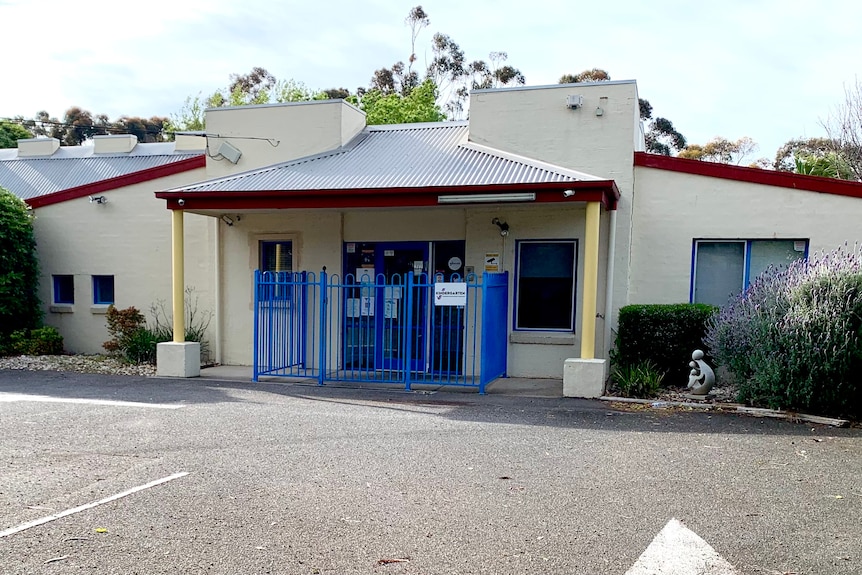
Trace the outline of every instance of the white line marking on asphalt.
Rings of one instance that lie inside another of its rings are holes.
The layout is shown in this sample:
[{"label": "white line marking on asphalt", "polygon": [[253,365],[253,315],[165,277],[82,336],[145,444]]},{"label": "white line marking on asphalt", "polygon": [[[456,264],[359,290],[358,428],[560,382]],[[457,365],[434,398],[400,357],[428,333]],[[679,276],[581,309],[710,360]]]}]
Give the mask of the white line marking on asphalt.
[{"label": "white line marking on asphalt", "polygon": [[736,575],[737,571],[704,540],[673,517],[653,540],[647,548],[625,575],[653,575],[659,573],[666,573],[676,575]]},{"label": "white line marking on asphalt", "polygon": [[96,399],[74,398],[65,398],[46,396],[0,392],[0,403],[9,402],[36,402],[59,403],[83,404],[128,407],[143,407],[161,409],[178,409],[184,407],[184,404],[174,404],[152,403]]},{"label": "white line marking on asphalt", "polygon": [[150,488],[188,475],[188,472],[179,472],[174,474],[130,489],[94,502],[60,512],[27,522],[0,532],[0,538],[8,536],[61,518],[105,504],[127,496]]}]

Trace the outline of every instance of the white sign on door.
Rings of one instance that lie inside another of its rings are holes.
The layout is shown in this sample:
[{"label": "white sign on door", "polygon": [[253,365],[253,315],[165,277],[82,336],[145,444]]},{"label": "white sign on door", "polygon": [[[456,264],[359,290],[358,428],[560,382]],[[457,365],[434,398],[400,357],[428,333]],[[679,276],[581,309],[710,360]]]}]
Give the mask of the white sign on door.
[{"label": "white sign on door", "polygon": [[459,282],[440,282],[434,284],[435,289],[434,296],[434,302],[435,306],[466,306],[467,300],[467,284]]}]

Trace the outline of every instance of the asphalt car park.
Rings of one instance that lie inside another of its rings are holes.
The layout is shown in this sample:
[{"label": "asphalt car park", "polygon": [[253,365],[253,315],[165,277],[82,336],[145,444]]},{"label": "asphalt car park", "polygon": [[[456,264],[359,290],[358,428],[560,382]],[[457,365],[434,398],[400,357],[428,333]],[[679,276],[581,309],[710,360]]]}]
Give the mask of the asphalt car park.
[{"label": "asphalt car park", "polygon": [[862,574],[862,431],[734,415],[660,410],[617,410],[603,402],[517,395],[407,392],[293,384],[224,382],[0,370],[0,573],[276,573],[295,574],[354,573],[558,573],[625,574],[673,517],[710,544],[740,574]]}]

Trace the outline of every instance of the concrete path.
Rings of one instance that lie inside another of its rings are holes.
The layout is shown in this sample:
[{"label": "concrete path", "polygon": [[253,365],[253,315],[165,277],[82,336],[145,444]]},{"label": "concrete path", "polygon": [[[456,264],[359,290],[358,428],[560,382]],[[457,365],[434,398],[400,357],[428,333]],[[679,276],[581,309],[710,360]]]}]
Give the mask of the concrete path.
[{"label": "concrete path", "polygon": [[[515,378],[498,378],[487,386],[486,394],[509,395],[529,397],[563,397],[563,379]],[[251,382],[253,373],[252,368],[248,366],[220,366],[201,368],[201,378],[209,380],[233,381],[240,382]],[[386,390],[395,391],[403,390],[403,386],[396,384],[376,384],[362,383],[328,382],[325,387]],[[476,394],[477,390],[471,387],[467,387],[413,384],[413,390],[427,392],[468,393]],[[277,383],[287,383],[311,385],[316,385],[316,381],[311,379],[262,376],[260,382]]]}]

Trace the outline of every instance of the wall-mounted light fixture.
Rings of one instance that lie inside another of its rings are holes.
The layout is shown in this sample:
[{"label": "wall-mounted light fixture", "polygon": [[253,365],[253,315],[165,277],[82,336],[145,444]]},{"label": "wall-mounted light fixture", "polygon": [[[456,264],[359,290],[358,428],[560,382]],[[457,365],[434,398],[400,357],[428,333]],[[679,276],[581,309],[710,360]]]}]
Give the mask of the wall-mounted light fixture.
[{"label": "wall-mounted light fixture", "polygon": [[229,216],[225,214],[224,214],[219,218],[228,226],[233,226],[234,224],[234,220]]},{"label": "wall-mounted light fixture", "polygon": [[568,189],[563,191],[563,195],[565,198],[569,198],[574,196],[576,192],[572,189]]},{"label": "wall-mounted light fixture", "polygon": [[604,113],[604,109],[607,105],[608,97],[600,97],[600,102],[595,111],[595,115],[600,118]]},{"label": "wall-mounted light fixture", "polygon": [[569,109],[577,109],[582,107],[584,99],[582,95],[576,94],[570,94],[566,96],[566,107]]},{"label": "wall-mounted light fixture", "polygon": [[492,219],[491,223],[499,228],[501,237],[506,237],[509,233],[509,227],[508,223],[500,220],[500,219],[496,217]]},{"label": "wall-mounted light fixture", "polygon": [[441,204],[482,203],[518,202],[535,201],[536,197],[536,193],[502,193],[498,194],[484,194],[462,195],[444,195],[438,196],[438,203]]},{"label": "wall-mounted light fixture", "polygon": [[99,196],[89,196],[89,203],[103,204],[107,203],[107,199],[105,196],[101,195]]}]

